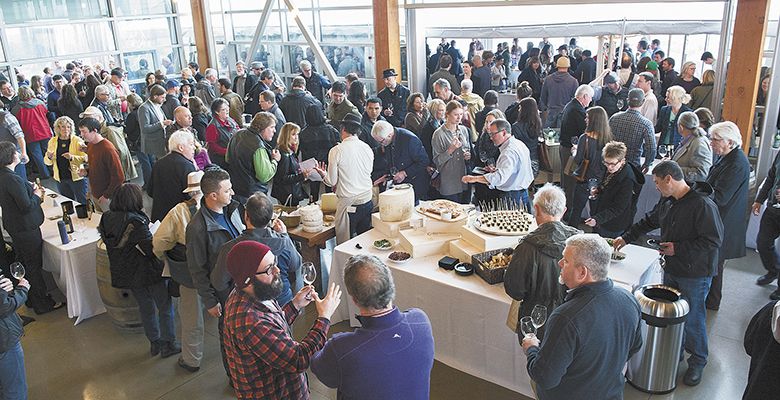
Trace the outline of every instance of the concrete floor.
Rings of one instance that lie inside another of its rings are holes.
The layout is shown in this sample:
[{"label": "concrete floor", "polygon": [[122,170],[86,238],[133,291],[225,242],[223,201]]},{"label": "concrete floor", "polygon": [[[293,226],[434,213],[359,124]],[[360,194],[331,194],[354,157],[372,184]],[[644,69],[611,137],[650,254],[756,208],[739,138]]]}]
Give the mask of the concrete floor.
[{"label": "concrete floor", "polygon": [[[107,314],[99,315],[74,327],[64,308],[49,314],[36,317],[38,321],[27,326],[23,344],[26,354],[26,366],[30,400],[69,400],[84,399],[95,400],[154,399],[167,400],[230,399],[234,397],[228,385],[219,355],[218,340],[215,320],[207,316],[204,363],[198,373],[189,373],[176,366],[176,356],[167,359],[149,358],[147,339],[141,334],[123,333],[114,328]],[[753,281],[763,271],[756,252],[749,250],[745,258],[726,263],[724,301],[719,312],[709,312],[708,319],[710,357],[702,382],[697,388],[685,387],[681,378],[686,366],[681,363],[679,386],[672,394],[661,396],[642,393],[626,385],[625,398],[629,400],[642,399],[739,399],[744,389],[749,362],[742,345],[744,331],[752,315],[768,301],[768,296],[776,286],[758,287]],[[436,362],[432,374],[431,399],[527,399],[521,395]],[[335,391],[327,388],[310,375],[312,399],[336,399]],[[295,335],[300,338],[311,325],[313,309],[295,323]],[[345,321],[332,327],[335,332],[349,329]]]}]

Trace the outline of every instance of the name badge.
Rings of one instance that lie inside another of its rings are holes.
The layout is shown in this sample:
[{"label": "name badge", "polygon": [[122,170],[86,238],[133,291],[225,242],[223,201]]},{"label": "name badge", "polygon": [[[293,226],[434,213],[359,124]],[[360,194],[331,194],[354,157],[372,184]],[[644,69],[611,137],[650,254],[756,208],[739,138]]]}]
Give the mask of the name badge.
[{"label": "name badge", "polygon": [[355,206],[351,206],[347,208],[347,212],[350,213],[356,213],[356,208]]}]

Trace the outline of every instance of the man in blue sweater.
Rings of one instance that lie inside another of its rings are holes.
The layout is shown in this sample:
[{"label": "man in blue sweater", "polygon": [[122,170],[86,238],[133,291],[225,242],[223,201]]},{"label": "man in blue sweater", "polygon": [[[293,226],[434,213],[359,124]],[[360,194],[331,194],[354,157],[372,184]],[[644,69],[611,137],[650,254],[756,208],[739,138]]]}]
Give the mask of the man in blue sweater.
[{"label": "man in blue sweater", "polygon": [[640,308],[634,297],[625,290],[614,287],[612,282],[607,276],[612,249],[604,239],[594,234],[578,234],[567,239],[562,259],[558,262],[561,269],[559,281],[569,289],[562,305],[555,309],[549,318],[542,344],[535,336],[523,339],[522,346],[527,356],[527,369],[531,378],[536,384],[537,395],[540,400],[555,399],[582,400],[603,399],[622,399],[625,380],[622,371],[629,358],[640,349],[642,344]]},{"label": "man in blue sweater", "polygon": [[395,399],[416,400],[428,400],[430,389],[430,373],[433,365],[434,343],[430,322],[423,310],[413,309],[402,312],[392,305],[395,291],[392,275],[388,267],[375,256],[359,255],[350,258],[345,266],[344,281],[352,301],[358,306],[360,313],[357,318],[363,326],[350,333],[335,334],[322,350],[314,355],[310,369],[325,386],[338,389],[338,399],[358,399],[389,400]]}]

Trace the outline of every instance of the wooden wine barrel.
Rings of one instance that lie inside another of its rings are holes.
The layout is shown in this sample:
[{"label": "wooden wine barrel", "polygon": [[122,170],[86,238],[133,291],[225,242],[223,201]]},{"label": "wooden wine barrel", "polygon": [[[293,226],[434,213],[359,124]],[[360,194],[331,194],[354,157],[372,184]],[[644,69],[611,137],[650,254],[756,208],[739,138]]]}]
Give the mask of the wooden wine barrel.
[{"label": "wooden wine barrel", "polygon": [[111,277],[110,264],[105,245],[100,239],[97,245],[97,258],[96,262],[98,287],[100,295],[106,309],[114,324],[120,331],[136,333],[144,333],[137,302],[129,289],[122,289],[114,288],[111,284]]}]

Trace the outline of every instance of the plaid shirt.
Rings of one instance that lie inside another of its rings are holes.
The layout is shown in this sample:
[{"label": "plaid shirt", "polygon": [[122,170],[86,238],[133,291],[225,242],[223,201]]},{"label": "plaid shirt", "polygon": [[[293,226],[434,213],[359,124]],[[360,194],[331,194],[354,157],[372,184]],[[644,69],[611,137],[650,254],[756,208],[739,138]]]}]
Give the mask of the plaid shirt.
[{"label": "plaid shirt", "polygon": [[[0,108],[0,114],[5,114],[2,117],[3,122],[0,126],[0,141],[9,141],[15,144],[18,150],[18,144],[17,140],[20,138],[24,138],[24,134],[18,121],[14,115],[9,111],[5,111]],[[10,134],[10,137],[5,136]]]},{"label": "plaid shirt", "polygon": [[309,399],[309,392],[304,372],[308,368],[312,356],[324,346],[330,323],[326,318],[318,318],[305,338],[300,343],[293,340],[290,326],[299,314],[291,302],[280,309],[276,301],[261,302],[241,291],[235,289],[230,295],[225,308],[225,316],[223,342],[231,376],[236,386],[237,399],[272,399],[286,400]]},{"label": "plaid shirt", "polygon": [[[651,122],[636,110],[630,109],[626,111],[617,113],[609,119],[609,125],[615,140],[622,142],[626,145],[627,149],[626,160],[632,163],[636,166],[649,168],[655,157],[655,144],[654,127]],[[640,165],[640,156],[644,154],[645,160],[644,165]]]}]

